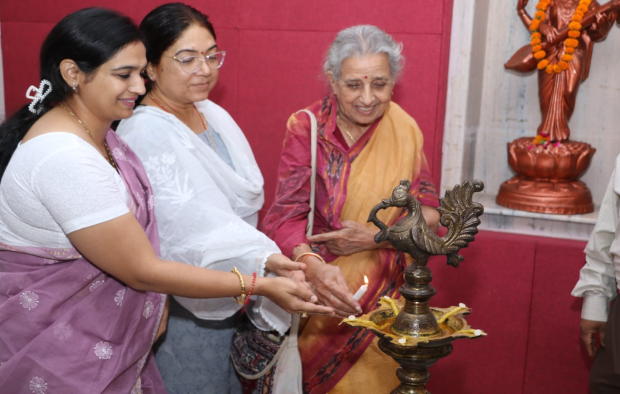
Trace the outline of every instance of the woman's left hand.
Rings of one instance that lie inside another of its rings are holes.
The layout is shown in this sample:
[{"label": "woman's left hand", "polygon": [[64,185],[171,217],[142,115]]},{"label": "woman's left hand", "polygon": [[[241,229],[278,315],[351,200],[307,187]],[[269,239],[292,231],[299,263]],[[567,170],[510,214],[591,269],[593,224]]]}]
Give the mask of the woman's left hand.
[{"label": "woman's left hand", "polygon": [[283,255],[274,253],[269,256],[266,262],[265,267],[267,271],[272,272],[278,276],[286,277],[299,282],[305,282],[305,276],[304,271],[306,268],[306,264],[299,262],[295,262]]},{"label": "woman's left hand", "polygon": [[323,243],[332,254],[339,256],[347,256],[359,252],[375,249],[379,247],[374,240],[376,232],[359,223],[350,220],[342,221],[343,228],[342,229],[326,233],[309,236],[308,241],[315,243]]}]

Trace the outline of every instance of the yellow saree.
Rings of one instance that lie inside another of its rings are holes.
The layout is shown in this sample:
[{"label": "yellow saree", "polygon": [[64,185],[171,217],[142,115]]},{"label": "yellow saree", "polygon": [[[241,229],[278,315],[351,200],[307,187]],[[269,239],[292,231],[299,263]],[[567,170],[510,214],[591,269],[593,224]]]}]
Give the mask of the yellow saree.
[{"label": "yellow saree", "polygon": [[[379,351],[374,335],[343,325],[338,325],[339,319],[312,315],[307,321],[299,338],[299,345],[304,371],[304,392],[315,393],[380,393],[399,385],[395,373],[398,365],[388,356]],[[353,220],[373,228],[372,224],[366,223],[370,210],[383,199],[389,197],[393,189],[401,179],[418,180],[421,168],[428,168],[422,149],[423,143],[422,134],[415,121],[396,104],[391,103],[367,144],[351,164],[346,190],[346,198],[339,217],[340,221]],[[338,258],[330,263],[340,267],[351,289],[355,291],[363,282],[363,276],[367,275],[370,281],[369,289],[359,302],[365,312],[372,310],[380,296],[398,297],[398,288],[402,283],[402,273],[405,263],[404,256],[392,249],[376,249]],[[383,222],[393,224],[403,212],[399,209],[392,208],[380,212],[378,216]]]}]

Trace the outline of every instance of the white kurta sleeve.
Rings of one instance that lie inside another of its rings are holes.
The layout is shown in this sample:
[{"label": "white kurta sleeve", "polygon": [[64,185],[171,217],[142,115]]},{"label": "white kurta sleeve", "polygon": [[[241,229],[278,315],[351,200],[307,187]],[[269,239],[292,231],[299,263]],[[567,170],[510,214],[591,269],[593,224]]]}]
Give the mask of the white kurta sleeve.
[{"label": "white kurta sleeve", "polygon": [[610,252],[610,248],[615,241],[617,232],[619,199],[614,187],[617,183],[616,176],[620,173],[617,166],[606,190],[599,213],[599,218],[592,233],[589,241],[584,251],[586,263],[580,272],[580,278],[571,294],[577,297],[583,297],[582,318],[595,321],[606,321],[611,300],[615,298],[617,292],[613,258]]},{"label": "white kurta sleeve", "polygon": [[[268,256],[280,252],[274,242],[236,214],[214,180],[208,166],[194,146],[201,142],[197,136],[184,134],[181,130],[174,129],[177,125],[160,120],[150,122],[146,115],[134,121],[121,124],[118,131],[141,159],[153,188],[155,199],[155,209],[158,225],[162,257],[201,267],[230,272],[235,266],[244,274],[251,275],[255,272],[260,276],[264,275],[265,263]],[[242,307],[231,298],[207,299],[194,299],[175,297],[181,304],[199,318],[219,320],[229,317]],[[251,309],[260,314],[261,318],[253,319],[260,328],[284,332],[290,324],[290,316],[270,301],[258,296]]]}]

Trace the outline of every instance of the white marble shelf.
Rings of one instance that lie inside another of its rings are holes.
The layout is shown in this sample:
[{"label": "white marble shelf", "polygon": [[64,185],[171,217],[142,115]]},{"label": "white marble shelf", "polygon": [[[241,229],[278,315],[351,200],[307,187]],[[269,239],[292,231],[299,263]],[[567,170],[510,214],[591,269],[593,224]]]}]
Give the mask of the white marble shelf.
[{"label": "white marble shelf", "polygon": [[484,205],[484,213],[481,218],[480,229],[519,234],[581,240],[587,240],[596,222],[598,215],[599,206],[595,206],[595,211],[589,214],[577,215],[559,215],[536,213],[511,209],[498,205],[495,201],[496,195],[488,193],[475,193],[474,200]]}]

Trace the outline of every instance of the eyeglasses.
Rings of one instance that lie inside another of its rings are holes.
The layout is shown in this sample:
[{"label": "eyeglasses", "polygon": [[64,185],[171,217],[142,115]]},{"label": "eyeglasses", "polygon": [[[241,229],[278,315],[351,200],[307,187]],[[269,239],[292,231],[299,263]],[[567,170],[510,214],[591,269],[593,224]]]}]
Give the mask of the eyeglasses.
[{"label": "eyeglasses", "polygon": [[193,56],[185,56],[181,57],[173,56],[171,58],[178,61],[181,65],[183,71],[190,74],[195,73],[202,67],[202,63],[205,61],[210,69],[216,69],[220,68],[223,64],[225,58],[226,52],[224,51],[220,51],[205,55]]}]

